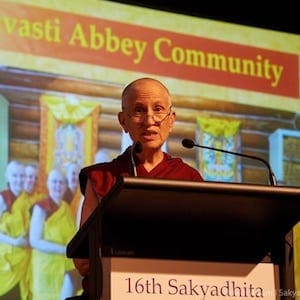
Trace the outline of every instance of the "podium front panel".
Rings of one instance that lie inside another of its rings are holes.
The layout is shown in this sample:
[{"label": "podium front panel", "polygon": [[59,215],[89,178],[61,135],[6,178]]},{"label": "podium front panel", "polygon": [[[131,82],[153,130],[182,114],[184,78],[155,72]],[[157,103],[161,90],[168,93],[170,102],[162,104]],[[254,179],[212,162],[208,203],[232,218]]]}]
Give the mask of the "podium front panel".
[{"label": "podium front panel", "polygon": [[248,264],[232,263],[225,263],[190,261],[180,261],[148,259],[118,258],[104,258],[103,263],[105,276],[104,281],[103,300],[132,300],[136,299],[141,300],[165,300],[182,299],[186,300],[201,299],[211,299],[215,300],[234,299],[253,299],[278,300],[282,292],[279,287],[278,266],[271,263]]}]

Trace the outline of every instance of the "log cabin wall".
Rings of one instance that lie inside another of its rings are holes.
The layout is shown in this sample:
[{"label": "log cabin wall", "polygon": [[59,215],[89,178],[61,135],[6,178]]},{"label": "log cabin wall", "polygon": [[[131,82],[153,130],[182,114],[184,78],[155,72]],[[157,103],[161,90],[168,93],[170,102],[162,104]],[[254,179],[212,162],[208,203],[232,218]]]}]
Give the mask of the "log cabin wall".
[{"label": "log cabin wall", "polygon": [[[116,116],[121,106],[120,99],[123,86],[105,82],[99,82],[21,70],[2,67],[0,71],[0,93],[9,101],[9,126],[10,130],[9,151],[9,159],[19,159],[25,162],[39,162],[40,109],[39,96],[45,93],[53,93],[58,95],[73,94],[83,99],[85,98],[99,102],[101,108],[98,123],[98,149],[104,148],[108,149],[112,158],[120,153],[121,137],[121,129]],[[173,155],[181,157],[193,166],[196,155],[195,150],[183,148],[180,141],[184,138],[195,139],[196,116],[216,117],[234,119],[241,122],[241,135],[242,153],[260,157],[268,161],[269,157],[269,145],[268,136],[278,128],[291,129],[300,129],[300,122],[296,113],[232,103],[220,100],[219,101],[197,97],[189,97],[182,95],[172,95],[173,104],[177,114],[177,120],[173,131],[168,141],[168,152]],[[261,162],[251,159],[242,159],[242,175],[244,183],[255,183],[268,184],[268,173],[265,166]]]}]

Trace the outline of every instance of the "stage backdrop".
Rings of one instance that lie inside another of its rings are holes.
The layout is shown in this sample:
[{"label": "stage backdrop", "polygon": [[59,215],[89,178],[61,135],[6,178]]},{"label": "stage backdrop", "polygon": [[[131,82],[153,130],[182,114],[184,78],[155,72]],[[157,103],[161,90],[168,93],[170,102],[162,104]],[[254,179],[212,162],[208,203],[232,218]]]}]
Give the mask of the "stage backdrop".
[{"label": "stage backdrop", "polygon": [[[260,161],[210,153],[197,149],[186,149],[181,146],[181,139],[189,138],[201,143],[260,157],[271,162],[278,178],[278,185],[300,186],[300,120],[299,116],[300,106],[299,67],[300,35],[292,34],[163,12],[106,1],[85,0],[61,1],[24,0],[0,1],[0,123],[1,127],[0,186],[2,190],[6,189],[5,169],[10,160],[18,160],[25,164],[35,164],[39,167],[38,188],[46,192],[45,182],[49,171],[58,165],[67,176],[92,163],[110,160],[121,152],[131,141],[124,137],[116,116],[121,107],[120,98],[122,90],[127,83],[141,76],[155,77],[163,82],[170,90],[177,115],[176,125],[164,149],[171,154],[180,157],[203,173],[208,180],[268,184],[268,170]],[[77,223],[82,198],[75,183],[75,191],[69,200]],[[278,150],[273,156],[273,142]]]}]

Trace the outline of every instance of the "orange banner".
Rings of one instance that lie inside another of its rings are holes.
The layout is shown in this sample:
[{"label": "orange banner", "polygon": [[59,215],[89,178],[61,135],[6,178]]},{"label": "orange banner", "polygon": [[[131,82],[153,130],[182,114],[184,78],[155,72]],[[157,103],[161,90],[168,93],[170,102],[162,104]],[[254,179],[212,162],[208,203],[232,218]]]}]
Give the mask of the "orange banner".
[{"label": "orange banner", "polygon": [[0,49],[16,52],[61,59],[120,69],[149,73],[216,85],[291,97],[299,99],[299,59],[298,55],[260,48],[172,32],[107,20],[101,17],[97,18],[31,6],[5,2],[0,2]]}]

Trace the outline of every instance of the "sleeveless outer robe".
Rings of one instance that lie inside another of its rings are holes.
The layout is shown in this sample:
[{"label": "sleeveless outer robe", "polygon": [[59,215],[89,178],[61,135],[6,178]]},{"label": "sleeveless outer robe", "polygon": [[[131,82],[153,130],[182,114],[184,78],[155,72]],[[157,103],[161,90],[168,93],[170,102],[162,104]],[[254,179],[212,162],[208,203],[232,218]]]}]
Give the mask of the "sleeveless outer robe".
[{"label": "sleeveless outer robe", "polygon": [[[3,295],[13,288],[19,281],[20,285],[21,297],[23,300],[28,299],[29,290],[28,272],[31,250],[30,248],[17,247],[2,243],[0,243],[0,295]],[[30,218],[30,209],[31,203],[25,199],[26,195],[24,192],[17,198],[8,190],[1,192],[8,209],[3,214],[0,219],[0,232],[1,232],[14,238],[24,235],[28,233]]]},{"label": "sleeveless outer robe", "polygon": [[[72,259],[67,258],[66,255],[62,255],[54,253],[47,253],[32,249],[32,262],[31,264],[33,276],[32,283],[32,288],[33,300],[59,300],[64,277],[65,273],[75,269]],[[36,203],[38,205],[47,212],[47,218],[44,225],[44,239],[58,244],[67,245],[74,235],[76,231],[76,225],[75,220],[70,208],[69,204],[64,201],[62,201],[58,207],[49,197],[44,200]]]}]

